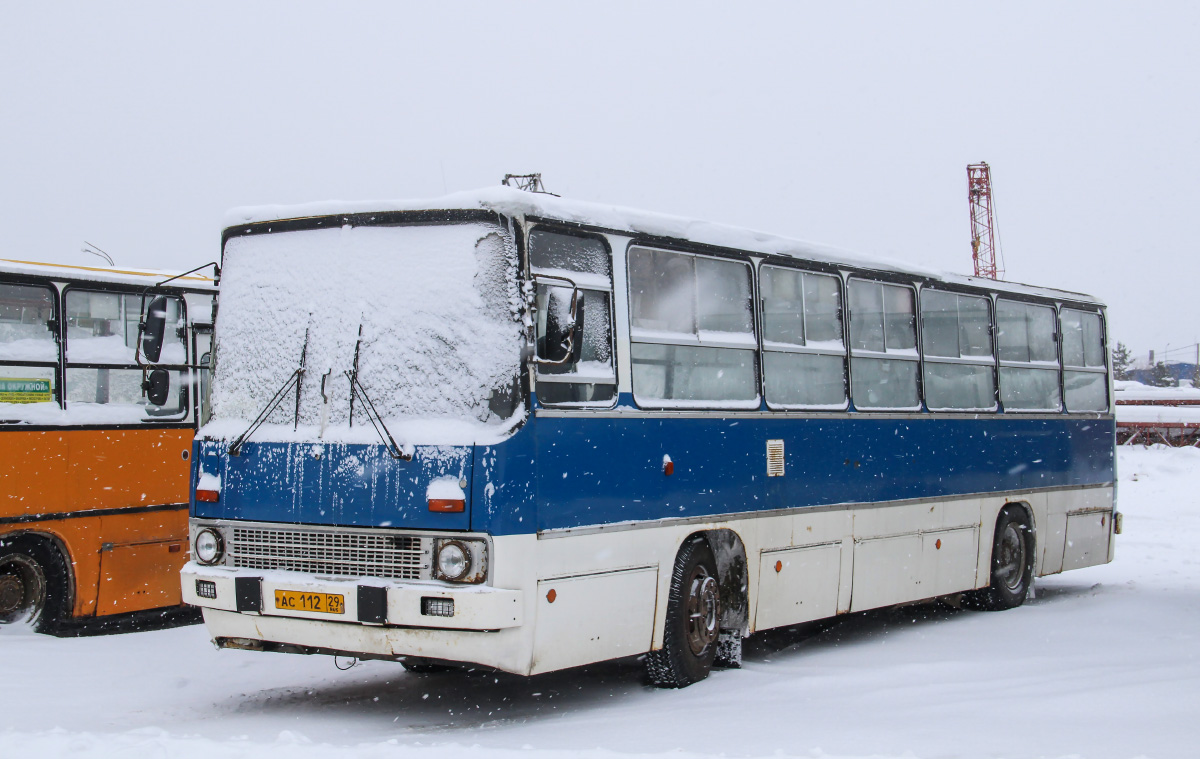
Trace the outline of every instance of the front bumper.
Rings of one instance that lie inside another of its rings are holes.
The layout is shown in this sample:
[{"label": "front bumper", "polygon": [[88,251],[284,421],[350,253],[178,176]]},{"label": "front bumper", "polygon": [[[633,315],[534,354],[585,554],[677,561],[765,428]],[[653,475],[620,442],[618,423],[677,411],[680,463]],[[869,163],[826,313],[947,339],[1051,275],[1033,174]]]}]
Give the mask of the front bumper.
[{"label": "front bumper", "polygon": [[[302,573],[231,568],[220,566],[208,567],[190,561],[181,572],[183,602],[206,609],[260,616],[315,620],[326,623],[472,631],[493,631],[522,626],[524,607],[522,591],[470,585],[457,586],[435,581],[410,581],[369,578],[318,578]],[[344,602],[342,613],[333,614],[297,609],[275,608],[275,590],[342,595]],[[201,587],[207,591],[207,597],[200,594]]]}]

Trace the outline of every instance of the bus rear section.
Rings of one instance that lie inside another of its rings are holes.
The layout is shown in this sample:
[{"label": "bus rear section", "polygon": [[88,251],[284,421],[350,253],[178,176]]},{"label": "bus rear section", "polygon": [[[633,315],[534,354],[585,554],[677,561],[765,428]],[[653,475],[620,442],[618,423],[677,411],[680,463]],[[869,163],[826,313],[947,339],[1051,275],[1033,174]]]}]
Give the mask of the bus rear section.
[{"label": "bus rear section", "polygon": [[[6,464],[0,512],[0,622],[29,622],[41,630],[68,621],[180,606],[176,576],[188,556],[186,510],[194,431],[201,410],[199,352],[208,353],[214,284],[199,274],[158,290],[153,285],[171,275],[8,262],[0,266],[0,453]],[[152,311],[162,328],[161,342],[147,341],[152,357],[138,344],[145,336],[143,313]]]},{"label": "bus rear section", "polygon": [[946,597],[983,610],[1022,604],[1035,577],[1111,561],[1116,527],[1113,433],[1103,307],[1085,295],[959,278],[937,278],[842,260],[786,240],[508,191],[480,193],[459,210],[407,206],[342,215],[254,214],[226,231],[212,420],[197,436],[191,528],[193,559],[182,572],[184,600],[202,607],[213,640],[224,647],[393,659],[411,666],[458,661],[530,675],[626,656],[645,655],[651,682],[679,688],[740,660],[740,641],[752,632],[876,608]]}]

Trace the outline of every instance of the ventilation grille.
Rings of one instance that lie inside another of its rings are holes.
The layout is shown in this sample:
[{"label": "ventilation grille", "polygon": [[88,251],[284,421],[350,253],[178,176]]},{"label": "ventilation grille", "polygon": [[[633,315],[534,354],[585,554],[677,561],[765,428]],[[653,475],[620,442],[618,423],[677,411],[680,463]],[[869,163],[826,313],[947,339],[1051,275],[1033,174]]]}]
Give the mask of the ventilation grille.
[{"label": "ventilation grille", "polygon": [[430,542],[419,537],[348,531],[234,527],[229,547],[230,565],[241,568],[289,570],[324,575],[402,579],[430,579]]},{"label": "ventilation grille", "polygon": [[783,476],[785,471],[784,464],[785,459],[784,454],[784,444],[783,440],[767,440],[767,477],[778,477]]}]

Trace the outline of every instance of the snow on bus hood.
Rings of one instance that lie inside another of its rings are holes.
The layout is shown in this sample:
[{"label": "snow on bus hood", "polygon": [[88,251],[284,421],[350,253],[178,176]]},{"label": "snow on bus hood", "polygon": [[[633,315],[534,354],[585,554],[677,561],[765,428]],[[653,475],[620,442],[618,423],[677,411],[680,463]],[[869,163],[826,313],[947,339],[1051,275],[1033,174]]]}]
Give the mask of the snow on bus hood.
[{"label": "snow on bus hood", "polygon": [[508,232],[494,225],[474,223],[391,227],[350,227],[273,233],[231,238],[226,244],[212,395],[213,418],[201,434],[227,440],[243,433],[294,373],[306,349],[306,367],[297,416],[294,389],[254,435],[254,440],[380,442],[357,398],[352,427],[349,423],[351,388],[346,372],[353,369],[357,345],[360,383],[399,444],[460,444],[503,437],[519,414],[502,417],[488,408],[492,393],[511,388],[518,373],[522,340],[515,250]]}]

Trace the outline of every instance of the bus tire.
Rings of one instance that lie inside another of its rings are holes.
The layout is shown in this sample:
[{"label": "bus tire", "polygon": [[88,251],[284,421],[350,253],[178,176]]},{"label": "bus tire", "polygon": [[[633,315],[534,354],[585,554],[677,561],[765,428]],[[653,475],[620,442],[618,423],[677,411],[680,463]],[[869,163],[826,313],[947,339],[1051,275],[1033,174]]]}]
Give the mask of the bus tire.
[{"label": "bus tire", "polygon": [[965,593],[962,601],[966,607],[989,611],[998,611],[1019,607],[1026,600],[1033,578],[1035,541],[1032,528],[1024,509],[1018,506],[1007,506],[1000,512],[994,536],[989,587]]},{"label": "bus tire", "polygon": [[706,678],[711,670],[717,650],[720,630],[720,595],[715,558],[705,540],[697,539],[684,543],[675,562],[666,615],[663,648],[648,654],[645,661],[649,683],[662,688],[682,688]]},{"label": "bus tire", "polygon": [[0,537],[0,624],[27,624],[37,632],[51,632],[66,613],[67,585],[67,568],[62,556],[55,546],[44,540],[25,535]]}]

